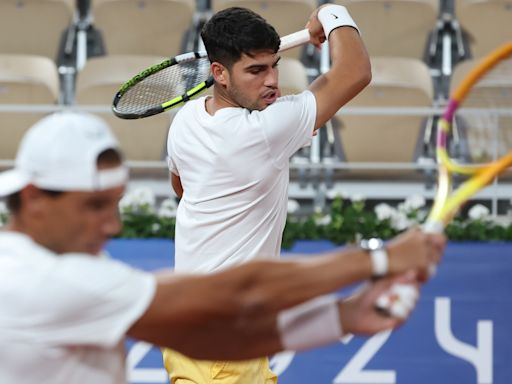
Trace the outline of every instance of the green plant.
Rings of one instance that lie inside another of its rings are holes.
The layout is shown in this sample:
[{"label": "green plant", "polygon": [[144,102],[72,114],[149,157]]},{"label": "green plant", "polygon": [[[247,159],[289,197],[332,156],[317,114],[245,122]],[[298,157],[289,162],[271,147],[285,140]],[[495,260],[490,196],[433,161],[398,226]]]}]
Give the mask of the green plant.
[{"label": "green plant", "polygon": [[[376,237],[388,239],[413,225],[418,225],[424,221],[429,209],[424,199],[418,196],[414,196],[395,206],[382,203],[372,206],[362,199],[350,199],[337,197],[332,201],[326,214],[315,213],[305,217],[289,213],[284,231],[282,244],[283,248],[290,248],[297,240],[328,240],[336,244],[354,243],[363,238]],[[174,239],[177,205],[175,199],[168,199],[157,205],[151,191],[146,189],[133,191],[125,196],[120,203],[120,210],[123,228],[118,238],[165,238]],[[510,219],[501,217],[499,221],[492,217],[488,209],[480,204],[476,204],[468,210],[466,216],[459,215],[447,226],[445,232],[450,240],[457,241],[512,241],[512,224]],[[0,227],[7,221],[7,209],[0,204]]]}]

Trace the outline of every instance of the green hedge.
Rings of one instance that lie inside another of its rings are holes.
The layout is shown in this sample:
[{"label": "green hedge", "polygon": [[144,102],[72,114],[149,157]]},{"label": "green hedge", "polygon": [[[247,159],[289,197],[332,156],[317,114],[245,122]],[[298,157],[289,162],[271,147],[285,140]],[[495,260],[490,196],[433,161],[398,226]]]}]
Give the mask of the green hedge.
[{"label": "green hedge", "polygon": [[[306,217],[289,213],[283,236],[283,248],[291,248],[296,240],[328,240],[336,244],[354,243],[363,238],[376,237],[388,239],[409,227],[423,222],[430,208],[421,197],[413,197],[394,207],[383,203],[371,208],[364,200],[338,197],[333,200],[328,213],[310,215]],[[175,226],[176,202],[169,199],[161,204],[158,210],[152,196],[146,193],[142,199],[139,192],[138,198],[128,197],[121,202],[120,207],[123,229],[118,238],[174,238]],[[445,232],[450,240],[459,241],[512,241],[512,223],[507,219],[497,220],[490,215],[488,209],[478,204],[468,210],[469,215],[456,217],[447,227]],[[0,224],[6,220],[8,214],[0,209]]]}]

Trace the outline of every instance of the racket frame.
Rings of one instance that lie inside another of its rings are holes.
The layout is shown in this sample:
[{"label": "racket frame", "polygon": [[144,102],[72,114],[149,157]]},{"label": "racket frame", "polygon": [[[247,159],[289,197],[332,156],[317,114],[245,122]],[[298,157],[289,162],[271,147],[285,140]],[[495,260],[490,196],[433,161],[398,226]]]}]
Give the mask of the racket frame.
[{"label": "racket frame", "polygon": [[[423,229],[432,232],[441,232],[457,212],[462,204],[488,184],[497,176],[512,165],[512,152],[490,163],[485,164],[465,165],[452,160],[448,154],[447,145],[448,138],[451,131],[452,122],[458,109],[475,84],[490,70],[496,66],[500,61],[512,56],[512,43],[506,43],[487,56],[465,77],[463,81],[454,91],[444,113],[439,119],[437,124],[436,157],[438,165],[438,185],[433,205]],[[452,174],[473,175],[457,189],[453,192]]]},{"label": "racket frame", "polygon": [[[134,113],[129,113],[121,111],[118,107],[120,101],[125,94],[133,87],[137,84],[158,72],[177,64],[188,62],[207,57],[207,51],[199,51],[197,52],[190,52],[179,55],[173,58],[169,58],[142,71],[124,83],[114,97],[112,104],[112,111],[118,117],[124,119],[139,119],[155,115],[166,111],[183,104],[204,91],[214,84],[214,80],[212,76],[187,91],[181,95],[167,101],[157,106],[149,107],[142,112]],[[310,40],[310,34],[308,29],[305,29],[282,37],[279,52],[282,52],[309,42]]]},{"label": "racket frame", "polygon": [[182,103],[184,103],[213,85],[213,77],[210,76],[207,80],[200,83],[183,94],[152,108],[148,108],[144,112],[138,113],[129,113],[123,112],[118,109],[118,105],[121,99],[132,87],[156,73],[177,64],[184,63],[207,57],[206,51],[200,51],[198,52],[190,52],[179,55],[173,58],[169,58],[142,71],[126,82],[121,87],[114,97],[112,108],[113,113],[118,117],[124,119],[137,119],[152,116],[166,111]]}]

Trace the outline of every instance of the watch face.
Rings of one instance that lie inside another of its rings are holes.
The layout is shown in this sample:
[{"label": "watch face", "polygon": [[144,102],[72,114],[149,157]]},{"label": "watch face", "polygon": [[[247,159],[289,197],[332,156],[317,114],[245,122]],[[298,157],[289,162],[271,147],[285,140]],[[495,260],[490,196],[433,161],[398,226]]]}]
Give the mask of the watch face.
[{"label": "watch face", "polygon": [[361,247],[365,249],[372,250],[374,250],[379,249],[383,247],[383,242],[381,239],[377,238],[369,238],[371,239],[363,240],[361,243]]}]

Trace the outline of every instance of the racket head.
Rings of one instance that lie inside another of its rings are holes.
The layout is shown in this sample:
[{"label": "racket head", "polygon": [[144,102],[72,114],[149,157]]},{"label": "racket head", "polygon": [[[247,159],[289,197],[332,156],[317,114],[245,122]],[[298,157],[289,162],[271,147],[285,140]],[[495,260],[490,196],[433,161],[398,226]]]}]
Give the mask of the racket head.
[{"label": "racket head", "polygon": [[179,55],[173,58],[167,59],[144,70],[123,84],[114,97],[112,105],[112,111],[118,117],[124,119],[136,119],[151,116],[181,105],[204,91],[213,84],[210,68],[210,62],[205,51],[191,52]]},{"label": "racket head", "polygon": [[[124,83],[114,97],[112,108],[114,115],[124,119],[136,119],[151,116],[181,105],[210,87],[214,82],[210,69],[210,62],[205,51],[187,53],[165,60],[146,69]],[[304,29],[281,38],[280,52],[308,43],[310,39],[309,29]]]},{"label": "racket head", "polygon": [[[447,224],[459,209],[461,205],[505,170],[512,165],[512,154],[510,150],[512,143],[512,115],[508,114],[512,106],[512,43],[507,43],[497,49],[484,58],[466,74],[453,91],[443,115],[438,121],[436,151],[438,166],[438,188],[433,207],[427,220],[427,227],[440,228]],[[477,163],[465,164],[457,162],[450,158],[447,145],[456,116],[461,118],[465,123],[468,130],[476,130],[480,135],[476,142],[480,148],[499,144],[502,148],[493,148],[487,152],[493,155],[484,157],[478,155],[471,156]],[[452,174],[472,175],[452,194]],[[494,133],[485,139],[482,135],[489,135],[489,131]],[[486,118],[474,118],[480,114]],[[510,135],[510,140],[506,140],[505,135]]]}]

